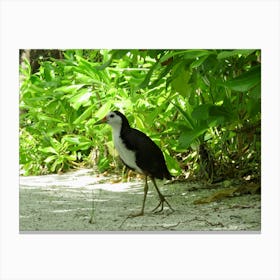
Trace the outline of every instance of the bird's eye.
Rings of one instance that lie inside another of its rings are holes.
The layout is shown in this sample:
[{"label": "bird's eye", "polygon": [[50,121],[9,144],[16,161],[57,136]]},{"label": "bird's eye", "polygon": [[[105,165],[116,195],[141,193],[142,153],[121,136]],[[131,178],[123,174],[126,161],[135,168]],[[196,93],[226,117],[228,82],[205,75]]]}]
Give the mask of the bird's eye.
[{"label": "bird's eye", "polygon": [[112,114],[108,117],[113,118],[114,118],[114,114]]}]

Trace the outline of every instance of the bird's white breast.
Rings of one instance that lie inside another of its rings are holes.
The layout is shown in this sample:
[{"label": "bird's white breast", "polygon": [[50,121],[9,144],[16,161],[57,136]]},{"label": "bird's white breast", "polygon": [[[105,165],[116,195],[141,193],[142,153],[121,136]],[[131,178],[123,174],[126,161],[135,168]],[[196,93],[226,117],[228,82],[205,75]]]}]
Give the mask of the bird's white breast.
[{"label": "bird's white breast", "polygon": [[120,136],[120,130],[114,129],[113,130],[113,139],[115,147],[124,163],[135,170],[136,171],[140,173],[143,173],[141,169],[136,165],[136,159],[135,152],[132,151],[127,149]]}]

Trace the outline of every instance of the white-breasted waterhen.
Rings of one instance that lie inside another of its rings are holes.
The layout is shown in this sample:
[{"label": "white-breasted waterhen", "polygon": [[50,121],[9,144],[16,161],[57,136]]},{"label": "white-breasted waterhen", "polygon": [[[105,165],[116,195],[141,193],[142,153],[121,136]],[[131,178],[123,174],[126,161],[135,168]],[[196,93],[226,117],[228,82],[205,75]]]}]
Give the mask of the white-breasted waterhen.
[{"label": "white-breasted waterhen", "polygon": [[123,114],[118,111],[111,111],[104,118],[94,124],[108,123],[112,128],[113,139],[115,147],[118,152],[121,159],[128,168],[145,175],[144,197],[141,211],[139,213],[130,215],[134,217],[144,215],[144,209],[148,188],[147,177],[149,176],[151,179],[159,196],[160,201],[153,211],[154,212],[160,207],[159,212],[163,211],[164,201],[173,212],[174,210],[159,189],[154,178],[163,179],[170,179],[172,178],[167,168],[162,151],[160,149],[147,135],[137,129],[131,128],[127,119]]}]

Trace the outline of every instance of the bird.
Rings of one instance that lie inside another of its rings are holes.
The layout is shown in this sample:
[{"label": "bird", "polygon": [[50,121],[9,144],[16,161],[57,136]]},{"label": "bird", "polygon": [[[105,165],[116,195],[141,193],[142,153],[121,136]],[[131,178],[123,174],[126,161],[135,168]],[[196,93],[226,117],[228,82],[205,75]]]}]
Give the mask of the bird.
[{"label": "bird", "polygon": [[[109,124],[112,128],[112,133],[114,145],[121,159],[125,166],[132,170],[144,175],[145,177],[144,192],[144,196],[141,211],[135,214],[131,214],[130,217],[144,216],[145,203],[148,190],[148,176],[151,179],[159,197],[159,203],[151,212],[162,212],[164,207],[164,203],[166,203],[173,213],[174,210],[159,189],[156,183],[155,179],[167,179],[171,181],[172,177],[166,165],[162,150],[144,133],[131,127],[125,115],[118,111],[111,111],[103,118],[95,123],[95,125],[105,123]],[[156,211],[159,207],[161,210]]]}]

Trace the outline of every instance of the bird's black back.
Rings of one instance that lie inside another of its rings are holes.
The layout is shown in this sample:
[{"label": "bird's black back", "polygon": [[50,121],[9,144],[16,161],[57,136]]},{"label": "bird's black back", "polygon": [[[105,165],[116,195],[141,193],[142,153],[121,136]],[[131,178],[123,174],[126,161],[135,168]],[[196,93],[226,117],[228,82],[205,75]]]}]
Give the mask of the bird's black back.
[{"label": "bird's black back", "polygon": [[167,168],[163,154],[159,147],[144,133],[136,129],[131,128],[125,116],[119,112],[115,111],[122,119],[121,137],[127,149],[135,151],[136,155],[136,163],[139,168],[145,172],[145,174],[155,178],[164,179],[162,178],[170,179],[172,178]]}]

